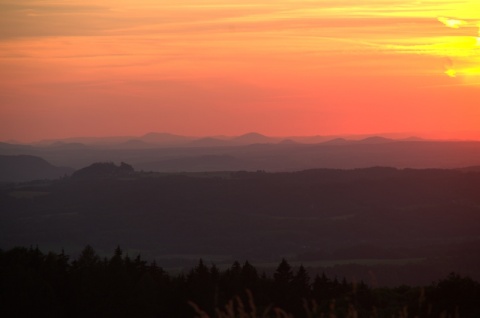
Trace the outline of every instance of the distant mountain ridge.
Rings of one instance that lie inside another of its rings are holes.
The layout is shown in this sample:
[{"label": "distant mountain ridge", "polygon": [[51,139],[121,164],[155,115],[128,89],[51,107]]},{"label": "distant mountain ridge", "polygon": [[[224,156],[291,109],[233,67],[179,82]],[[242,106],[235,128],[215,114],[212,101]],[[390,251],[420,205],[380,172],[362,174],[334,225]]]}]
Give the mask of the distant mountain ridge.
[{"label": "distant mountain ridge", "polygon": [[[399,138],[393,138],[382,135],[368,135],[346,136],[334,135],[318,136],[269,136],[256,132],[251,132],[235,136],[186,136],[162,132],[150,132],[140,136],[122,136],[100,137],[75,137],[59,139],[44,140],[30,144],[35,146],[62,145],[72,145],[104,146],[108,146],[113,148],[126,146],[133,141],[137,141],[137,147],[193,147],[204,146],[212,147],[234,146],[256,144],[275,144],[280,143],[285,140],[290,140],[299,143],[313,144],[327,142],[334,140],[341,139],[353,142],[358,141],[362,141],[370,143],[377,143],[398,140],[424,140],[414,136],[408,136],[403,139]],[[143,146],[140,146],[140,142],[144,142]]]},{"label": "distant mountain ridge", "polygon": [[261,170],[270,171],[294,171],[318,168],[351,169],[378,166],[388,166],[400,168],[459,168],[480,165],[480,141],[436,141],[419,139],[415,137],[404,139],[394,139],[383,136],[368,136],[364,138],[351,139],[340,137],[313,136],[309,137],[270,137],[255,132],[233,137],[218,136],[199,138],[187,137],[163,133],[150,133],[140,137],[118,138],[108,138],[104,141],[115,141],[115,143],[104,143],[95,138],[95,143],[82,143],[72,140],[55,142],[48,144],[32,144],[28,145],[0,143],[0,155],[28,155],[40,157],[47,161],[78,169],[95,162],[128,162],[139,170],[164,172],[199,171],[234,171],[238,170],[253,171]]},{"label": "distant mountain ridge", "polygon": [[145,142],[161,144],[167,145],[171,145],[176,144],[189,142],[192,138],[193,137],[190,137],[178,135],[168,133],[164,133],[150,132],[140,137],[139,139]]},{"label": "distant mountain ridge", "polygon": [[195,147],[223,147],[232,145],[230,140],[225,140],[212,137],[206,137],[204,138],[196,139],[188,143],[188,146]]},{"label": "distant mountain ridge", "polygon": [[270,137],[254,132],[252,132],[230,139],[234,142],[238,144],[248,144],[267,143],[277,143],[283,139],[283,138]]}]

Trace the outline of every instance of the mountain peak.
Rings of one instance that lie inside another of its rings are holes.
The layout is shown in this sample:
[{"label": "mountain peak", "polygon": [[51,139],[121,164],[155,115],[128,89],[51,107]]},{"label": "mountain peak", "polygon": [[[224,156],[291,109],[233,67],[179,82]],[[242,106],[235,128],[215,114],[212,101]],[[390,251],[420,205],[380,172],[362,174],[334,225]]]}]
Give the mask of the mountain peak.
[{"label": "mountain peak", "polygon": [[268,138],[265,135],[255,132],[251,132],[238,136],[239,137],[259,137]]},{"label": "mountain peak", "polygon": [[392,139],[387,138],[380,136],[372,136],[359,140],[358,142],[369,144],[390,143],[389,142],[395,141]]},{"label": "mountain peak", "polygon": [[256,132],[251,132],[232,138],[232,141],[243,144],[266,143],[272,142],[271,138]]}]

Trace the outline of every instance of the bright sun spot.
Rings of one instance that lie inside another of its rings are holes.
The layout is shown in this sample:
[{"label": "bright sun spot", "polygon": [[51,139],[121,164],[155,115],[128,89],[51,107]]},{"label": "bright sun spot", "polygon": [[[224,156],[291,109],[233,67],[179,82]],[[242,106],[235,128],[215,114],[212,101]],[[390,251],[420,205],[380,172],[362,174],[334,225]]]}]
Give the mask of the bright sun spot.
[{"label": "bright sun spot", "polygon": [[446,74],[450,77],[455,78],[456,76],[456,71],[453,69],[449,69],[445,71],[445,75]]},{"label": "bright sun spot", "polygon": [[455,19],[443,17],[439,17],[438,20],[448,27],[455,28],[455,29],[460,28],[460,26],[466,25],[467,23],[466,21]]}]

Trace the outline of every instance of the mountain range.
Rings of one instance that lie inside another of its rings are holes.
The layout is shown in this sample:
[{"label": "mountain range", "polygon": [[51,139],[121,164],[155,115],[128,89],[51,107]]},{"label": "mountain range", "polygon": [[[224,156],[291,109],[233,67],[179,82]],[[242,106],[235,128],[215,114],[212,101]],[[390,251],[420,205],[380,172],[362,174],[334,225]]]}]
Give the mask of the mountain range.
[{"label": "mountain range", "polygon": [[[70,167],[70,171],[77,170],[95,162],[125,162],[132,165],[139,171],[172,172],[227,171],[254,171],[261,170],[273,172],[284,171],[296,171],[318,168],[351,169],[378,166],[386,166],[400,168],[462,168],[480,165],[480,141],[445,141],[425,140],[414,137],[399,139],[394,139],[383,136],[362,136],[353,140],[347,136],[271,137],[255,133],[232,137],[226,136],[216,136],[196,138],[165,133],[150,133],[139,137],[126,136],[102,138],[73,138],[45,141],[29,144],[0,143],[0,156],[16,156],[23,155],[34,156],[44,160],[56,167]],[[17,166],[10,166],[0,163],[0,181],[25,181],[29,178],[36,178],[42,174],[33,174],[27,178],[24,172],[35,166],[39,172],[43,167],[34,164],[30,167],[23,168],[20,161]],[[15,169],[20,170],[15,178]]]},{"label": "mountain range", "polygon": [[[251,132],[237,136],[218,135],[197,137],[180,135],[163,132],[151,132],[140,136],[121,136],[99,137],[74,137],[59,139],[47,139],[29,143],[30,145],[39,146],[79,146],[84,145],[102,147],[124,148],[137,147],[151,148],[154,147],[179,147],[212,146],[234,146],[256,144],[275,144],[287,141],[299,143],[312,144],[338,139],[343,139],[350,141],[364,140],[382,138],[396,140],[422,140],[421,138],[413,136],[398,138],[398,135],[382,135],[383,137],[374,135],[322,136],[318,135],[314,136],[268,136],[255,132]],[[17,142],[8,142],[12,144],[20,144]]]}]

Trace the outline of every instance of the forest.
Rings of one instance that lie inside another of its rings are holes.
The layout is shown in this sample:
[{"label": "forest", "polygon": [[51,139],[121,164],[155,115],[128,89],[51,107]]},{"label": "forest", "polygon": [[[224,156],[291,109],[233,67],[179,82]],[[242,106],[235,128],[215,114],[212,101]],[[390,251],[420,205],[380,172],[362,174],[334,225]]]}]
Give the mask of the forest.
[{"label": "forest", "polygon": [[272,276],[266,274],[247,261],[242,264],[236,261],[229,267],[223,270],[200,259],[192,269],[179,273],[169,273],[154,261],[148,263],[139,255],[130,257],[118,246],[110,257],[100,257],[91,246],[86,246],[78,257],[73,260],[63,252],[57,253],[52,252],[44,253],[37,247],[19,247],[0,251],[0,316],[5,317],[228,317],[352,317],[453,317],[472,318],[480,316],[480,284],[470,278],[453,273],[444,278],[425,286],[401,286],[386,288],[373,288],[362,281],[348,281],[342,277],[328,277],[324,274],[311,276],[303,265],[293,268],[286,259],[281,259]]}]

